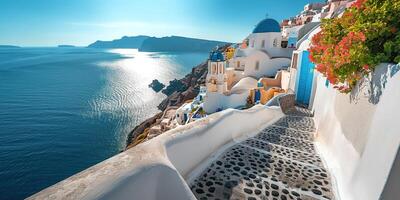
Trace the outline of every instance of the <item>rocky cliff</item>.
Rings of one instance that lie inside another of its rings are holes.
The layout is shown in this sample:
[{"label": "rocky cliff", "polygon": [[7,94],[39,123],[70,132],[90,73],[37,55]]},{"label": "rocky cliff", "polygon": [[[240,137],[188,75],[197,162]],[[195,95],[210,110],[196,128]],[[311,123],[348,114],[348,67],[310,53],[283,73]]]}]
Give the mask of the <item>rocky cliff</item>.
[{"label": "rocky cliff", "polygon": [[156,92],[158,92],[162,90],[165,86],[164,84],[160,82],[156,79],[155,78],[152,82],[152,83],[149,84],[150,89],[151,88]]},{"label": "rocky cliff", "polygon": [[[178,106],[182,105],[186,101],[192,99],[197,96],[200,86],[205,84],[206,77],[207,73],[207,61],[203,62],[192,69],[191,73],[188,74],[183,78],[179,80],[176,79],[170,82],[170,83],[162,92],[168,96],[160,103],[158,107],[163,112],[167,107],[172,106]],[[130,148],[143,141],[143,138],[147,136],[146,130],[155,124],[157,120],[162,116],[162,112],[150,118],[138,125],[129,133],[127,141],[127,148]],[[222,52],[231,44],[227,44],[219,48]]]}]

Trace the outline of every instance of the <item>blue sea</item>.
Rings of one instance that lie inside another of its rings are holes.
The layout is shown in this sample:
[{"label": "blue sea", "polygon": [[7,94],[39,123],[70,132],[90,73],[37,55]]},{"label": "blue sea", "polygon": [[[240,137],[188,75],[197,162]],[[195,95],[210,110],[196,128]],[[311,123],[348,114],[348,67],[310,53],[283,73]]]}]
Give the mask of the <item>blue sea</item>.
[{"label": "blue sea", "polygon": [[153,79],[157,79],[166,84],[174,78],[180,78],[190,72],[192,67],[200,63],[206,59],[208,53],[153,53],[139,52],[134,49],[110,49],[106,50],[85,48],[17,48],[13,49],[0,49],[0,199],[22,199],[108,158],[124,149],[127,135],[138,123],[158,112],[157,105],[166,97],[161,93],[157,93],[147,86]]}]

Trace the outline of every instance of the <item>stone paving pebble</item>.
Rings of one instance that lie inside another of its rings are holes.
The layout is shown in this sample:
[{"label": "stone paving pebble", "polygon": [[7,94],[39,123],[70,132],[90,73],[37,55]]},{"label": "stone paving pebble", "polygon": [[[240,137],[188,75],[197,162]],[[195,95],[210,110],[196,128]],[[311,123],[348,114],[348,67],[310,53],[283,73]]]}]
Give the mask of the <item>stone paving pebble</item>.
[{"label": "stone paving pebble", "polygon": [[244,141],[231,146],[207,167],[190,185],[192,191],[199,200],[206,200],[228,199],[237,200],[241,199],[252,200],[284,200],[288,199],[303,200],[326,199],[335,199],[333,194],[330,174],[324,167],[322,162],[315,150],[313,142],[314,130],[315,130],[314,123],[310,112],[304,109],[299,109],[294,112],[282,118],[272,125],[263,130],[257,135]]}]

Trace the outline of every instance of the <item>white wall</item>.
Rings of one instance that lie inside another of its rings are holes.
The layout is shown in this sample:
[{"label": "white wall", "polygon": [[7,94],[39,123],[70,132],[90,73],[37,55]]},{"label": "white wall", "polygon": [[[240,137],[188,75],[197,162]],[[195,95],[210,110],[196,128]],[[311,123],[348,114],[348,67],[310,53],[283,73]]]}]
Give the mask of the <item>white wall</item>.
[{"label": "white wall", "polygon": [[290,79],[291,81],[290,76],[290,72],[286,70],[282,70],[281,73],[282,73],[281,76],[281,88],[287,91],[289,89]]},{"label": "white wall", "polygon": [[222,110],[230,108],[238,108],[238,107],[246,105],[246,101],[248,96],[249,96],[249,91],[244,91],[241,93],[239,93],[227,95],[219,93],[211,92],[207,92],[207,94],[204,101],[203,107],[205,112],[208,113],[213,113],[217,111],[218,109],[222,109]]},{"label": "white wall", "polygon": [[[254,51],[247,57],[246,58],[246,66],[244,71],[244,75],[247,76],[252,76],[258,78],[265,76],[270,76],[274,77],[276,75],[277,71],[285,67],[287,68],[290,64],[290,59],[286,58],[278,58],[270,59],[266,53],[259,51]],[[259,68],[258,70],[255,68],[257,60],[258,61],[260,62]]]},{"label": "white wall", "polygon": [[289,89],[290,90],[292,91],[295,92],[296,88],[297,71],[297,69],[291,68],[289,69],[290,73]]},{"label": "white wall", "polygon": [[[248,36],[249,42],[249,48],[261,49],[265,49],[274,48],[273,43],[274,39],[278,40],[277,41],[277,47],[280,47],[282,36],[280,32],[270,32],[266,33],[253,33]],[[263,48],[262,45],[262,40],[266,41],[265,42],[265,46]],[[252,46],[252,42],[255,41],[254,46],[253,48]]]},{"label": "white wall", "polygon": [[[237,70],[244,70],[244,69],[246,65],[246,57],[235,57],[229,60],[229,67],[233,68]],[[239,68],[238,65],[238,61],[239,63]]]},{"label": "white wall", "polygon": [[[249,35],[249,46],[246,50],[244,48],[245,54],[250,55],[250,53],[248,52],[255,51],[266,51],[270,54],[271,58],[278,57],[283,57],[290,58],[293,50],[292,48],[282,48],[281,45],[282,37],[282,33],[278,32],[270,32],[266,33],[254,33]],[[250,46],[252,45],[252,41],[256,41],[254,47]],[[262,45],[262,41],[266,42],[265,43],[264,48]],[[274,40],[276,45],[275,47],[274,45]]]},{"label": "white wall", "polygon": [[392,166],[392,169],[388,178],[384,189],[381,195],[380,199],[389,200],[397,200],[400,195],[400,190],[398,190],[398,186],[400,185],[400,178],[399,180],[400,174],[400,150],[398,150],[394,163]]},{"label": "white wall", "polygon": [[207,92],[204,101],[203,106],[204,110],[208,113],[213,113],[220,109],[222,110],[230,108],[237,108],[246,105],[247,99],[250,94],[250,89],[257,87],[257,80],[251,77],[243,78],[232,87],[229,94],[214,92]]},{"label": "white wall", "polygon": [[96,198],[94,199],[110,200],[127,199],[125,200],[132,199],[144,200],[147,199],[157,199],[159,200],[163,199],[167,200],[184,199],[190,199],[195,200],[194,195],[190,194],[191,192],[185,184],[180,175],[175,169],[164,165],[157,165],[153,166],[149,165],[146,169],[141,170],[140,173],[136,173],[131,177],[127,178],[119,184],[114,187],[108,188],[108,191]]},{"label": "white wall", "polygon": [[243,91],[248,92],[249,90],[257,87],[258,80],[251,77],[246,77],[244,78],[243,78],[239,81],[232,87],[230,92],[233,93],[242,93]]},{"label": "white wall", "polygon": [[[400,84],[400,73],[394,74],[396,67],[382,64],[377,68],[375,75],[371,78],[374,84],[367,83],[361,84],[361,87],[355,89],[351,95],[339,94],[332,86],[326,87],[325,82],[326,79],[319,74],[317,77],[317,85],[313,106],[317,128],[319,147],[329,167],[336,178],[339,193],[342,199],[365,200],[374,200],[379,199],[398,149],[400,142],[400,132],[397,126],[400,115],[400,108],[398,105],[400,98],[400,91],[398,87]],[[371,90],[375,91],[375,96],[381,92],[380,101],[375,104],[371,104]]]}]

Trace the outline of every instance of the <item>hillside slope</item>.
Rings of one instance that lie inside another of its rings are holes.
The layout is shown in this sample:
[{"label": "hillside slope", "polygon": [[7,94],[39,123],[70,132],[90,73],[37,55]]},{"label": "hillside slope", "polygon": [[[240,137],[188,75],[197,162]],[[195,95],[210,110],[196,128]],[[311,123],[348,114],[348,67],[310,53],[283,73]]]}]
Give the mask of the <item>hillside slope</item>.
[{"label": "hillside slope", "polygon": [[131,37],[125,36],[119,39],[114,40],[110,41],[101,41],[99,40],[87,46],[90,48],[137,48],[135,49],[140,48],[144,40],[145,40],[150,37],[148,36],[138,35],[140,36],[135,36]]}]

